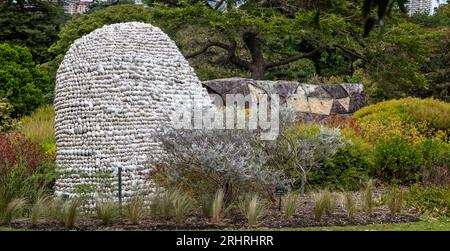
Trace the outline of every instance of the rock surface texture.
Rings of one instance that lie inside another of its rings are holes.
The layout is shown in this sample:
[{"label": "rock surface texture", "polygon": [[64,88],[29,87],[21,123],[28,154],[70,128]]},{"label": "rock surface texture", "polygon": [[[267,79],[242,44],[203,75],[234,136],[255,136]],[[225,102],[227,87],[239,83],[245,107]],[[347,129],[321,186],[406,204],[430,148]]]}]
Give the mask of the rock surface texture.
[{"label": "rock surface texture", "polygon": [[118,167],[121,169],[124,202],[137,191],[153,194],[155,188],[147,181],[146,176],[150,170],[146,163],[149,158],[154,160],[161,156],[161,149],[158,142],[152,137],[152,133],[165,126],[169,126],[170,115],[175,108],[175,99],[195,99],[210,102],[206,91],[201,85],[193,70],[170,38],[158,28],[144,23],[132,22],[104,26],[75,41],[67,53],[58,71],[56,82],[56,93],[55,102],[56,118],[55,125],[57,150],[56,161],[61,169],[61,176],[56,183],[56,195],[74,196],[78,193],[86,193],[93,195],[100,193],[104,197],[118,200]]},{"label": "rock surface texture", "polygon": [[225,95],[239,93],[245,95],[257,96],[261,94],[278,94],[280,98],[281,103],[295,110],[300,119],[307,120],[316,120],[320,121],[332,115],[341,115],[345,116],[353,113],[367,104],[365,100],[364,89],[362,84],[346,84],[348,83],[319,86],[301,83],[294,81],[263,81],[240,78],[231,78],[227,79],[217,79],[202,82],[203,86],[207,89],[210,94],[217,94],[221,96],[224,104],[226,105]]}]

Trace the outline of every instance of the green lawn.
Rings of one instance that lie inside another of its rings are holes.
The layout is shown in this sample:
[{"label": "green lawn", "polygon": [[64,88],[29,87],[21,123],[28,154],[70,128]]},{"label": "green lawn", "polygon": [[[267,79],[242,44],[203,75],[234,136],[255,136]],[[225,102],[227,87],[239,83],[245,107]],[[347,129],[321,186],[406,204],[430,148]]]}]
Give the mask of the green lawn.
[{"label": "green lawn", "polygon": [[[249,229],[241,229],[239,230],[262,231],[268,230],[271,231],[450,231],[450,217],[441,217],[437,218],[427,217],[422,217],[420,221],[416,222],[405,223],[385,224],[359,225],[361,226],[341,226],[319,227],[295,228],[265,229],[267,228]],[[13,229],[5,227],[0,227],[0,231],[33,231],[30,229]],[[223,231],[223,229],[217,229],[217,231]],[[207,230],[201,230],[204,231],[209,231]]]},{"label": "green lawn", "polygon": [[420,221],[416,222],[405,223],[385,224],[359,225],[361,226],[342,226],[320,227],[296,228],[288,228],[278,229],[281,231],[339,231],[450,231],[450,218],[448,217],[430,218],[432,217],[422,217]]}]

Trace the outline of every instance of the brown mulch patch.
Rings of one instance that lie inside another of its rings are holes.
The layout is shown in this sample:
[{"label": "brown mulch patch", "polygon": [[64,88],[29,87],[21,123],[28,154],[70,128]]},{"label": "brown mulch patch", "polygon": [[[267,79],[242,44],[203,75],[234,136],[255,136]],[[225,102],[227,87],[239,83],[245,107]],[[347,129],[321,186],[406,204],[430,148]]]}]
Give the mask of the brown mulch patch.
[{"label": "brown mulch patch", "polygon": [[218,224],[211,223],[209,219],[204,217],[200,212],[190,213],[183,223],[177,223],[173,220],[155,220],[147,218],[142,219],[139,225],[134,225],[129,221],[125,217],[114,221],[111,224],[104,226],[101,221],[90,216],[80,217],[75,228],[71,229],[66,228],[62,223],[55,220],[43,220],[33,227],[28,219],[20,219],[12,222],[7,227],[19,229],[31,229],[53,231],[75,230],[82,231],[109,230],[144,230],[209,229],[226,229],[265,228],[269,229],[286,228],[295,228],[321,226],[369,225],[370,224],[394,223],[411,222],[418,221],[419,214],[410,210],[404,210],[400,215],[391,215],[388,209],[383,207],[374,208],[373,213],[369,214],[359,211],[354,219],[349,219],[344,209],[338,203],[335,211],[331,217],[324,215],[321,222],[317,222],[314,217],[313,210],[313,203],[311,197],[306,197],[302,201],[298,212],[290,219],[285,219],[280,211],[278,211],[275,204],[266,210],[266,214],[260,219],[258,225],[250,227],[241,213],[237,208],[228,209],[225,213],[222,223]]}]

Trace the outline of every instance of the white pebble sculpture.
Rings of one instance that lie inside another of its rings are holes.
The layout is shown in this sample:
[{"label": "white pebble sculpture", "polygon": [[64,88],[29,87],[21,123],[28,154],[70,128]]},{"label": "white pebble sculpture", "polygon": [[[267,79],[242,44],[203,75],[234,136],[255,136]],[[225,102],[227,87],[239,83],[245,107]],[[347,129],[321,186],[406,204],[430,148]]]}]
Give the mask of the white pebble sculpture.
[{"label": "white pebble sculpture", "polygon": [[[170,124],[170,114],[175,108],[175,99],[203,100],[210,103],[208,95],[194,72],[173,41],[157,27],[144,23],[131,22],[106,25],[75,41],[65,56],[58,70],[56,81],[55,103],[56,162],[61,170],[55,186],[56,195],[72,197],[82,192],[92,195],[101,194],[105,198],[118,201],[118,171],[120,166],[122,179],[122,195],[125,202],[137,191],[150,196],[156,191],[154,185],[148,181],[148,174],[151,169],[147,164],[151,160],[156,160],[163,154],[159,142],[151,135],[157,130]],[[88,206],[95,206],[92,200]]]}]

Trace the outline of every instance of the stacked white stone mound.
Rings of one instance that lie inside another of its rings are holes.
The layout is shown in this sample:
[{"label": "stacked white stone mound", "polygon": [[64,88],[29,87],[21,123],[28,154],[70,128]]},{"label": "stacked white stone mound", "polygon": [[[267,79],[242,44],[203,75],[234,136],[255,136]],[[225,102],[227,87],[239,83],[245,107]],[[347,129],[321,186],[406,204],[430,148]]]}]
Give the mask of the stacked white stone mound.
[{"label": "stacked white stone mound", "polygon": [[122,168],[123,197],[125,202],[136,190],[150,196],[155,189],[146,177],[150,169],[147,161],[158,159],[162,153],[159,144],[152,135],[160,128],[170,125],[170,116],[176,105],[175,99],[185,100],[192,99],[210,102],[206,92],[194,72],[173,41],[158,28],[144,23],[132,22],[108,25],[96,30],[74,42],[61,64],[57,74],[55,103],[56,117],[55,125],[57,150],[56,161],[61,169],[61,176],[56,183],[56,194],[70,197],[82,192],[91,194],[100,193],[104,197],[117,200],[118,196],[117,169]]}]

